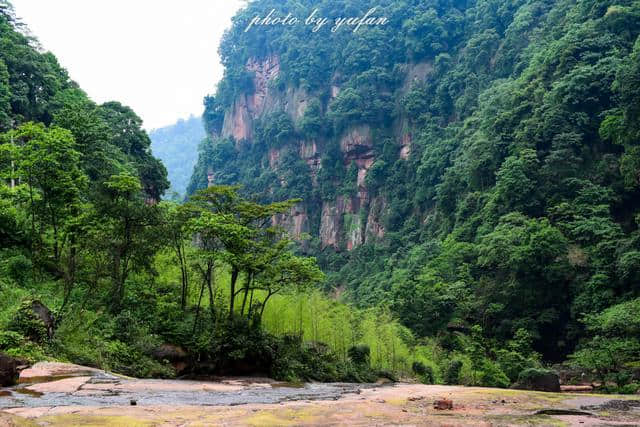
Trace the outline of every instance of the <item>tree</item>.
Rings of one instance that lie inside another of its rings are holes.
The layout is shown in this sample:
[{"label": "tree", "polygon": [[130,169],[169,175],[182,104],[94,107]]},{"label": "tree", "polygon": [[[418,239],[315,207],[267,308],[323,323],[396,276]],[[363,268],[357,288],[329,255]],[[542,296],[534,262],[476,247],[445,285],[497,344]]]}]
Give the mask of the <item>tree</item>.
[{"label": "tree", "polygon": [[96,204],[96,216],[93,221],[94,238],[99,239],[101,248],[109,254],[112,286],[110,307],[117,312],[125,295],[127,278],[131,272],[148,268],[156,252],[163,245],[163,236],[159,236],[155,227],[161,224],[160,212],[158,206],[146,203],[142,193],[142,187],[138,178],[126,173],[112,176],[104,183],[99,199]]},{"label": "tree", "polygon": [[74,239],[72,229],[68,227],[66,222],[78,214],[81,195],[87,184],[87,177],[79,167],[80,154],[76,149],[76,144],[70,132],[64,129],[56,127],[46,128],[42,125],[27,123],[11,133],[11,138],[20,146],[16,157],[18,175],[29,189],[29,202],[32,225],[32,238],[43,243],[43,226],[39,227],[40,232],[36,238],[36,220],[52,227],[52,235],[53,260],[57,263],[60,261],[62,246]]},{"label": "tree", "polygon": [[279,293],[300,291],[313,286],[319,283],[324,279],[324,275],[317,265],[315,258],[296,256],[289,252],[284,252],[275,262],[271,264],[258,276],[256,289],[266,290],[267,294],[263,301],[249,307],[249,312],[255,310],[257,323],[260,322],[266,306],[270,298]]}]

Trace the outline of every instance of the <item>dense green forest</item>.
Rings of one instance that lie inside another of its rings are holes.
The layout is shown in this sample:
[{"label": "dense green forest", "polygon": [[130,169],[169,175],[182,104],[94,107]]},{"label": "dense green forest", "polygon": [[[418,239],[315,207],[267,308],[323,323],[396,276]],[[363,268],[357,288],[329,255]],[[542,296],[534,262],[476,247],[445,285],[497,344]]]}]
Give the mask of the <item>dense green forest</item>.
[{"label": "dense green forest", "polygon": [[251,20],[275,10],[278,17],[291,13],[303,19],[315,9],[328,19],[364,15],[372,6],[363,0],[287,1],[255,0],[237,14],[219,49],[226,75],[205,102],[204,120],[209,142],[204,143],[188,189],[191,194],[211,182],[242,185],[242,194],[265,203],[296,197],[304,200],[289,213],[304,225],[282,221],[299,235],[301,252],[316,256],[326,275],[325,290],[360,308],[386,307],[422,344],[433,345],[431,360],[441,380],[501,386],[517,380],[521,372],[560,362],[619,390],[638,390],[640,358],[640,230],[640,2],[629,0],[429,0],[378,1],[375,15],[388,17],[389,25],[331,32],[330,24],[315,32],[303,25],[268,25],[245,30]]},{"label": "dense green forest", "polygon": [[166,166],[170,187],[164,196],[176,200],[183,200],[186,193],[186,188],[196,162],[199,144],[205,138],[205,134],[201,118],[192,116],[186,120],[181,119],[172,125],[150,131],[149,136],[151,140],[151,148],[153,155],[159,159]]}]

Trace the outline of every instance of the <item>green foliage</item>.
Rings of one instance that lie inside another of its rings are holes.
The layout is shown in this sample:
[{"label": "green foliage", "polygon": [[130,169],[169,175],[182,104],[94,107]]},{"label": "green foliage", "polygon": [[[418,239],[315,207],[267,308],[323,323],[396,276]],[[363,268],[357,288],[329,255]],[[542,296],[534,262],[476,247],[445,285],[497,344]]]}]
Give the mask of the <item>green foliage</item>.
[{"label": "green foliage", "polygon": [[25,337],[21,334],[17,332],[13,331],[0,331],[0,350],[5,351],[12,348],[17,348],[21,346],[25,341]]},{"label": "green foliage", "polygon": [[8,325],[7,329],[23,336],[36,343],[41,344],[46,342],[48,338],[47,328],[43,322],[32,309],[33,299],[24,299],[21,304],[10,323]]},{"label": "green foliage", "polygon": [[18,254],[18,255],[7,257],[3,266],[6,276],[20,285],[25,285],[32,272],[32,268],[33,266],[31,260],[22,254]]},{"label": "green foliage", "polygon": [[415,361],[412,365],[412,369],[413,373],[419,377],[423,383],[428,384],[434,384],[434,373],[432,368],[419,361]]},{"label": "green foliage", "polygon": [[507,388],[511,383],[510,379],[507,377],[498,364],[490,360],[485,360],[483,364],[479,380],[479,385],[486,387],[490,387]]},{"label": "green foliage", "polygon": [[283,112],[278,112],[264,118],[262,124],[258,126],[256,139],[264,143],[268,147],[280,148],[292,139],[295,135],[295,131],[293,123],[287,114]]},{"label": "green foliage", "polygon": [[354,364],[359,365],[364,365],[368,366],[370,362],[370,348],[365,345],[361,345],[357,346],[353,346],[348,349],[347,354],[349,358]]},{"label": "green foliage", "polygon": [[326,121],[323,115],[321,100],[315,98],[309,102],[303,116],[298,124],[301,133],[307,138],[312,139],[324,136],[327,131]]},{"label": "green foliage", "polygon": [[574,366],[591,371],[604,383],[611,380],[620,388],[631,389],[632,374],[634,367],[640,359],[640,342],[638,338],[639,315],[638,307],[639,299],[634,299],[608,308],[600,313],[586,316],[584,320],[590,335],[581,344],[575,352],[570,355],[570,361]]},{"label": "green foliage", "polygon": [[446,368],[444,375],[444,384],[460,384],[460,374],[463,366],[463,362],[455,359],[450,361]]}]

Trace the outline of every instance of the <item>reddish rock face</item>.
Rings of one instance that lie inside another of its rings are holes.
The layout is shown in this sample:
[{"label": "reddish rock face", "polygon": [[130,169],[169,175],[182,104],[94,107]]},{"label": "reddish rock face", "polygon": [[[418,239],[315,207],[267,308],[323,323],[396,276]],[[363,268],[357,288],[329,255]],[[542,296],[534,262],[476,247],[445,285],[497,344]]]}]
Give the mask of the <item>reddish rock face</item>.
[{"label": "reddish rock face", "polygon": [[265,105],[265,101],[267,97],[268,87],[268,83],[273,80],[279,75],[280,69],[280,61],[278,56],[270,56],[262,61],[254,59],[250,59],[246,65],[247,70],[254,73],[253,83],[254,85],[254,93],[248,97],[248,104],[249,110],[254,117],[262,115]]},{"label": "reddish rock face", "polygon": [[253,83],[254,87],[253,93],[240,95],[234,103],[233,107],[225,115],[222,132],[223,137],[233,137],[236,141],[251,140],[253,136],[253,121],[264,113],[269,91],[269,82],[275,79],[278,75],[280,71],[280,66],[279,57],[275,56],[271,56],[261,61],[254,59],[250,59],[246,65],[247,70],[254,73]]},{"label": "reddish rock face", "polygon": [[[385,230],[381,223],[387,204],[381,195],[372,200],[366,184],[367,173],[375,162],[374,135],[369,125],[361,124],[346,129],[338,139],[343,163],[347,168],[353,163],[357,168],[357,184],[356,193],[350,197],[339,195],[333,200],[324,200],[320,206],[301,205],[294,208],[287,214],[274,216],[271,224],[282,227],[294,238],[299,238],[306,233],[318,236],[323,247],[332,247],[338,250],[350,250],[370,240],[383,238]],[[285,112],[296,125],[303,116],[310,100],[316,98],[318,94],[310,95],[305,88],[290,86],[276,88],[273,83],[280,74],[280,61],[278,56],[273,55],[262,59],[251,58],[245,68],[253,74],[254,92],[239,95],[225,115],[221,136],[233,138],[237,144],[253,144],[254,127],[257,122],[274,113]],[[318,178],[328,141],[321,137],[313,140],[291,141],[300,159],[308,165],[313,187],[319,186]],[[410,153],[411,135],[405,124],[399,124],[394,132],[401,158],[407,159]],[[286,184],[283,180],[284,174],[278,172],[282,162],[283,149],[270,149],[266,160],[269,166],[281,178],[281,184]],[[413,80],[424,80],[429,75],[432,68],[430,64],[415,64],[408,66],[407,73]],[[327,89],[329,98],[335,98],[340,93],[340,76],[336,75]],[[309,209],[320,209],[320,221],[311,229]]]},{"label": "reddish rock face", "polygon": [[276,215],[272,219],[272,225],[283,227],[293,238],[299,239],[303,233],[310,233],[307,213],[303,205],[296,205],[290,209],[289,213]]}]

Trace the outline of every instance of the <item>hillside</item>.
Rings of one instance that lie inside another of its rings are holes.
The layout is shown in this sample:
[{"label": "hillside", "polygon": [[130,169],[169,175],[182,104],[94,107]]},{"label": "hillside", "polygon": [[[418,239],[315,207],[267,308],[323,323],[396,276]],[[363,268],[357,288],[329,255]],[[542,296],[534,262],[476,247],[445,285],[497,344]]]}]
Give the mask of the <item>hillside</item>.
[{"label": "hillside", "polygon": [[389,25],[332,32],[328,25],[315,32],[302,25],[270,25],[244,31],[254,16],[264,17],[274,8],[277,16],[308,16],[314,8],[331,20],[344,16],[362,16],[370,8],[369,1],[261,1],[250,2],[235,18],[219,49],[226,72],[215,93],[207,97],[204,118],[208,141],[202,146],[188,192],[207,186],[208,180],[216,184],[242,184],[245,193],[266,201],[295,197],[304,200],[276,220],[298,238],[310,235],[300,249],[319,257],[320,265],[330,273],[327,286],[361,307],[385,305],[420,337],[438,337],[443,346],[458,349],[458,331],[475,332],[493,347],[524,337],[546,361],[560,361],[578,349],[573,358],[582,361],[616,347],[625,361],[639,360],[636,324],[622,331],[603,321],[623,317],[640,295],[640,196],[640,109],[640,3],[628,0],[486,0],[380,1],[375,15],[389,17]]},{"label": "hillside", "polygon": [[200,117],[192,116],[185,120],[181,119],[172,125],[152,130],[149,134],[151,141],[151,149],[154,155],[161,160],[167,169],[168,177],[171,186],[167,194],[180,200],[184,198],[186,188],[197,159],[198,146],[205,136],[203,125]]}]

